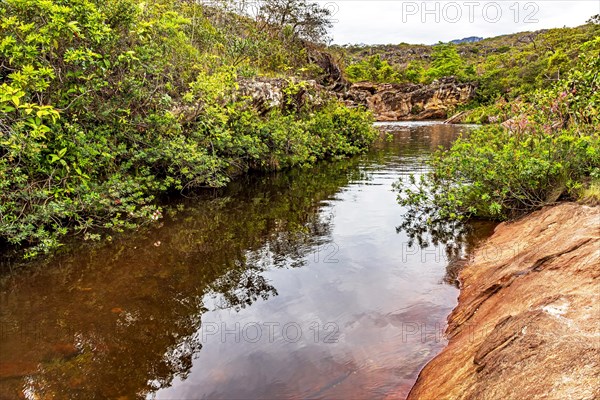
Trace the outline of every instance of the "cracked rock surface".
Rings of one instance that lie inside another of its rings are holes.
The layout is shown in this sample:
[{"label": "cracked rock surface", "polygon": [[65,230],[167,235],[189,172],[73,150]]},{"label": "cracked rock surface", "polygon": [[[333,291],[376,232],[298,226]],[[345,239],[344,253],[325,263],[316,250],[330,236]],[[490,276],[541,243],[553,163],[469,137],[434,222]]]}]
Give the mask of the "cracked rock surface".
[{"label": "cracked rock surface", "polygon": [[449,317],[447,331],[449,346],[423,369],[407,399],[600,399],[600,208],[568,203],[556,206],[544,208],[518,221],[499,225],[490,239],[478,249],[460,274],[462,286],[458,305]]}]

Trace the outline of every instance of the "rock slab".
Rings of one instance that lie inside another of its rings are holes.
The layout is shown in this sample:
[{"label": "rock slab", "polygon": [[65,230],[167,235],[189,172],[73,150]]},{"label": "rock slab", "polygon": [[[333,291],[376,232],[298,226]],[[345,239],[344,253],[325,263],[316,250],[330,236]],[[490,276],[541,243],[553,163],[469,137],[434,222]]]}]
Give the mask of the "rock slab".
[{"label": "rock slab", "polygon": [[568,203],[556,206],[544,208],[518,221],[499,225],[492,236],[474,255],[460,275],[462,287],[458,305],[449,317],[447,332],[449,343],[446,349],[425,366],[407,399],[480,399],[600,399],[600,208]]},{"label": "rock slab", "polygon": [[371,110],[378,121],[396,121],[409,120],[446,119],[448,112],[457,106],[468,103],[475,95],[476,86],[472,83],[462,83],[451,77],[437,80],[428,85],[418,84],[379,84],[367,82],[355,83],[344,93],[343,98],[349,105],[361,105],[367,107]]}]

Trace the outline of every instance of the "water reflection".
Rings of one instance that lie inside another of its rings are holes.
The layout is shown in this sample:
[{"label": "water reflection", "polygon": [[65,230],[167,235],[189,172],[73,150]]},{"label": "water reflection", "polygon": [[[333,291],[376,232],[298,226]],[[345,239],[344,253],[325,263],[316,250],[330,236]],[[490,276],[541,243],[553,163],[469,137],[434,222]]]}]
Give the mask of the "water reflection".
[{"label": "water reflection", "polygon": [[[239,309],[251,305],[254,301],[277,295],[277,291],[260,273],[268,267],[300,266],[311,246],[327,240],[330,222],[318,215],[319,202],[329,198],[352,178],[353,162],[347,162],[284,175],[255,178],[236,182],[223,193],[214,193],[214,198],[195,199],[185,210],[169,218],[161,228],[145,233],[143,237],[127,238],[105,248],[75,251],[50,264],[15,275],[4,284],[1,298],[2,354],[2,395],[8,397],[12,391],[24,387],[32,393],[87,398],[98,396],[131,396],[168,385],[175,374],[184,377],[191,365],[192,356],[201,348],[197,333],[200,327],[200,316],[206,309],[204,295],[219,294],[218,307]],[[256,254],[267,249],[272,263]],[[67,349],[62,352],[52,350],[57,347]]]},{"label": "water reflection", "polygon": [[[452,280],[447,258],[439,257],[442,247],[424,243],[417,253],[408,248],[409,237],[394,230],[404,221],[390,185],[401,175],[422,171],[426,157],[438,145],[449,145],[460,128],[438,125],[399,125],[388,128],[394,132],[365,157],[322,164],[314,169],[240,179],[224,190],[208,192],[175,206],[160,227],[126,236],[105,247],[72,247],[59,258],[4,277],[0,295],[0,398],[59,398],[275,398],[361,398],[406,393],[423,364],[443,346],[443,340],[407,333],[415,326],[440,327],[455,301],[457,289],[442,282]],[[422,260],[428,250],[433,256]],[[302,334],[295,340],[294,329]]]}]

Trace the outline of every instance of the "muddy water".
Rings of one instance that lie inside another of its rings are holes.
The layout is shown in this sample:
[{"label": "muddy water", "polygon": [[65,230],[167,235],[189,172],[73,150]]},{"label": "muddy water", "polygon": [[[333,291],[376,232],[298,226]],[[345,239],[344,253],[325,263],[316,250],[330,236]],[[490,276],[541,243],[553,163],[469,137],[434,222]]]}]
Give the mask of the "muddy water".
[{"label": "muddy water", "polygon": [[[325,163],[311,169],[240,179],[225,189],[177,202],[159,225],[143,233],[129,234],[104,247],[72,247],[54,260],[4,276],[0,294],[0,398],[119,398],[197,399],[202,398],[403,398],[423,365],[444,347],[444,320],[456,303],[457,293],[445,247],[425,244],[410,247],[408,233],[395,229],[403,223],[403,212],[390,185],[400,177],[424,171],[424,160],[439,145],[447,146],[463,128],[432,123],[399,123],[386,126],[390,136],[368,154],[349,160]],[[463,245],[470,246],[485,233],[475,231]]]}]

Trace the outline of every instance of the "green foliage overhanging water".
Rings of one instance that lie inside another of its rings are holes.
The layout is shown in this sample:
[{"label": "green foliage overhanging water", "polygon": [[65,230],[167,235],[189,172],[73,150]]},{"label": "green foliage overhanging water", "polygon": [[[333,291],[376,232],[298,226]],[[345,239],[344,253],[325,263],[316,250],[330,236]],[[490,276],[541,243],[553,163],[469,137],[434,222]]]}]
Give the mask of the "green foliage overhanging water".
[{"label": "green foliage overhanging water", "polygon": [[458,139],[449,150],[438,151],[431,160],[432,171],[418,180],[414,178],[399,182],[399,202],[429,221],[456,220],[472,217],[482,217],[502,220],[516,217],[562,200],[581,200],[597,203],[600,199],[598,191],[600,176],[600,37],[584,44],[577,66],[551,88],[536,91],[518,101],[509,102],[504,106],[513,117],[501,125],[493,124],[477,130],[465,137]]},{"label": "green foliage overhanging water", "polygon": [[[0,4],[0,240],[27,250],[28,257],[57,248],[67,235],[76,234],[95,240],[161,217],[155,198],[159,193],[224,185],[232,176],[251,169],[270,170],[310,164],[320,159],[347,156],[363,151],[375,138],[370,115],[365,110],[348,108],[326,96],[315,106],[294,102],[266,113],[257,111],[250,100],[237,92],[239,77],[273,76],[288,77],[291,68],[307,79],[321,73],[318,66],[310,63],[307,53],[313,42],[321,39],[330,25],[327,12],[302,0],[294,0],[294,12],[277,9],[277,2],[265,1],[264,14],[259,20],[229,9],[227,0],[220,7],[168,0],[145,2],[134,0],[6,0]],[[286,93],[291,100],[301,91],[310,91],[299,81],[290,81]]]}]

